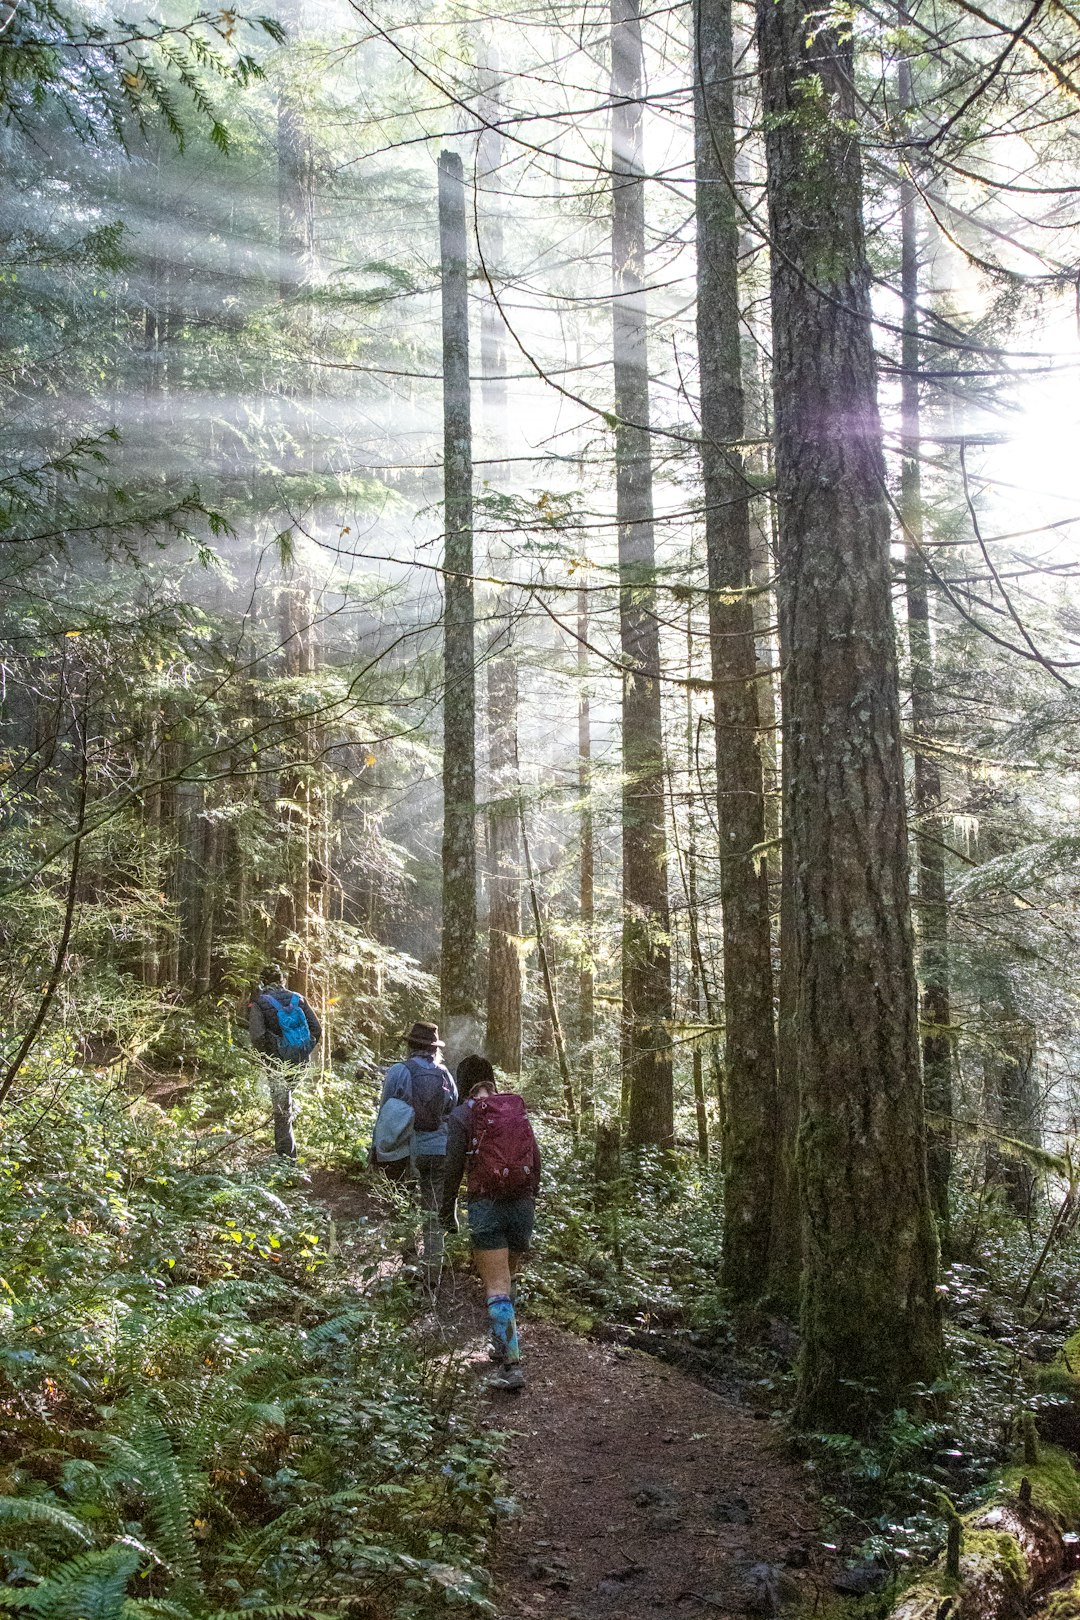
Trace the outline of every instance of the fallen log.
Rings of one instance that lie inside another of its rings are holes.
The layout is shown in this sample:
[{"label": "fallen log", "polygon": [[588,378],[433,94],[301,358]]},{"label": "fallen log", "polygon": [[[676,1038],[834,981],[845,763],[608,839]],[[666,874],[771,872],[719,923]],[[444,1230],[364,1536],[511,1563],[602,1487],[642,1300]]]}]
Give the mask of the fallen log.
[{"label": "fallen log", "polygon": [[[998,1499],[959,1519],[959,1558],[952,1574],[942,1560],[906,1589],[890,1613],[890,1620],[1020,1620],[1033,1597],[1061,1576],[1072,1563],[1072,1547],[1065,1537],[1080,1524],[1080,1476],[1067,1452],[1045,1445],[1038,1460],[1006,1470]],[[1054,1620],[1080,1620],[1080,1609],[1054,1616]]]}]

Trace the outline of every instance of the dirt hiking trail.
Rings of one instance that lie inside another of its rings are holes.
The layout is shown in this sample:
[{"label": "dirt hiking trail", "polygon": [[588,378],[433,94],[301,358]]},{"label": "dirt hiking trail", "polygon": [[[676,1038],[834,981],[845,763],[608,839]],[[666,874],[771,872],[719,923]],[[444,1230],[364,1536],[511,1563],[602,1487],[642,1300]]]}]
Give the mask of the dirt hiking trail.
[{"label": "dirt hiking trail", "polygon": [[[520,1514],[501,1528],[495,1553],[496,1605],[500,1620],[700,1620],[710,1617],[773,1616],[796,1601],[809,1609],[831,1578],[805,1476],[784,1454],[765,1415],[739,1401],[738,1384],[721,1394],[641,1351],[591,1342],[524,1314],[520,1331],[528,1386],[519,1395],[485,1388],[487,1323],[482,1294],[472,1276],[447,1271],[434,1309],[417,1324],[464,1359],[481,1423],[507,1436],[502,1465]],[[361,1186],[329,1172],[313,1172],[311,1192],[330,1209],[344,1239],[351,1220],[371,1212],[370,1196]]]}]

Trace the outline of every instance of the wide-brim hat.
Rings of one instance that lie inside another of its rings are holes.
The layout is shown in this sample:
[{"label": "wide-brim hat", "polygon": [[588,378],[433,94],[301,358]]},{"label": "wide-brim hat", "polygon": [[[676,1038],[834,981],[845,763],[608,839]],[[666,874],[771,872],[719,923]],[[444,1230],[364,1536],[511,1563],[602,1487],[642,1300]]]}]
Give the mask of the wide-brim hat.
[{"label": "wide-brim hat", "polygon": [[407,1043],[411,1045],[434,1047],[439,1047],[443,1045],[437,1025],[421,1021],[413,1023],[405,1037]]}]

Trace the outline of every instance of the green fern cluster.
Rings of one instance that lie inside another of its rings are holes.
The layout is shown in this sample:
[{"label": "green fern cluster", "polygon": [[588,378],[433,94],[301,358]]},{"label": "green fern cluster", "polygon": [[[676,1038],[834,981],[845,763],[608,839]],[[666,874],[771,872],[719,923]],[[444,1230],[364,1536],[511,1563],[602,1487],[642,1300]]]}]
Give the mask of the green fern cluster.
[{"label": "green fern cluster", "polygon": [[[409,1331],[410,1310],[394,1290],[368,1295],[349,1281],[366,1257],[333,1258],[327,1221],[298,1188],[269,1171],[219,1164],[210,1172],[190,1169],[191,1137],[157,1110],[108,1099],[106,1081],[87,1077],[77,1100],[45,1142],[19,1141],[16,1117],[0,1172],[0,1504],[0,1610],[54,1620],[277,1620],[371,1610],[413,1620],[448,1600],[490,1609],[482,1567],[498,1487],[490,1449],[456,1408],[461,1384],[455,1369],[428,1359]],[[385,1235],[373,1229],[366,1270],[376,1263]]]}]

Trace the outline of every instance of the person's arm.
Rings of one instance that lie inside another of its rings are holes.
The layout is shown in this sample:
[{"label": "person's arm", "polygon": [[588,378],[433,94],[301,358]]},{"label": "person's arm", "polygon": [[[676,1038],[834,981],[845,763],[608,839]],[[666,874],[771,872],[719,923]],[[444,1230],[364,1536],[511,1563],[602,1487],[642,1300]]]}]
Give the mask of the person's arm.
[{"label": "person's arm", "polygon": [[444,1225],[456,1230],[456,1208],[457,1196],[465,1167],[468,1138],[464,1121],[458,1117],[451,1117],[448,1128],[447,1145],[444,1167],[440,1215]]},{"label": "person's arm", "polygon": [[[406,1065],[399,1062],[390,1066],[384,1074],[379,1101],[376,1111],[376,1125],[379,1111],[387,1100],[392,1097],[401,1098],[411,1103],[411,1076]],[[374,1166],[377,1162],[373,1127],[373,1135],[368,1158],[368,1163]]]},{"label": "person's arm", "polygon": [[266,1012],[260,999],[257,995],[248,1003],[248,1032],[254,1049],[262,1055],[274,1055],[276,1051],[268,1024]]},{"label": "person's arm", "polygon": [[391,1097],[398,1098],[412,1104],[412,1079],[410,1071],[406,1063],[398,1062],[390,1066],[385,1073],[380,1101],[380,1106]]},{"label": "person's arm", "polygon": [[444,1069],[444,1073],[447,1084],[444,1091],[444,1104],[443,1117],[447,1118],[459,1104],[460,1098],[455,1079],[448,1069]]},{"label": "person's arm", "polygon": [[541,1157],[539,1147],[534,1134],[533,1149],[532,1180],[532,1194],[535,1200],[539,1190],[541,1175]]}]

